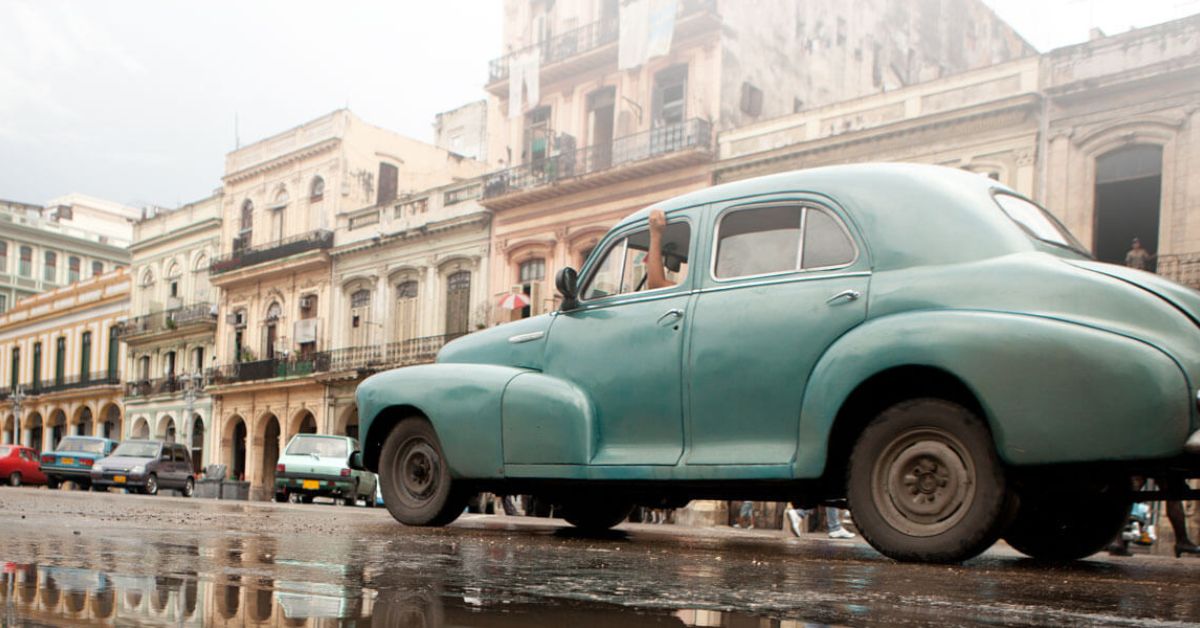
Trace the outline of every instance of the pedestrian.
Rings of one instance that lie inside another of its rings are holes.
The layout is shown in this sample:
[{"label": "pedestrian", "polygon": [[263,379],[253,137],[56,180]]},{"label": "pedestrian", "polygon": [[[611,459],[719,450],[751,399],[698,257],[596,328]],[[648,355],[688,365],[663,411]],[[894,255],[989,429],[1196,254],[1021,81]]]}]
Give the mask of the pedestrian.
[{"label": "pedestrian", "polygon": [[[1166,502],[1167,517],[1171,524],[1175,539],[1174,552],[1177,559],[1185,554],[1192,556],[1200,556],[1200,547],[1191,541],[1188,533],[1185,514],[1180,500],[1171,500]],[[1128,547],[1129,540],[1125,538],[1123,529],[1108,547],[1109,554],[1116,556],[1133,556]],[[1183,479],[1177,478],[1158,481],[1160,489],[1165,489],[1169,486],[1176,492],[1183,492],[1189,488]],[[1144,484],[1143,478],[1136,476],[1133,480],[1135,492]]]},{"label": "pedestrian", "polygon": [[[847,539],[856,538],[855,534],[844,528],[841,522],[840,511],[837,507],[825,507],[826,528],[829,538],[840,539]],[[790,529],[795,536],[802,536],[801,520],[811,515],[816,509],[797,509],[790,502],[785,513]]]},{"label": "pedestrian", "polygon": [[1135,237],[1132,241],[1130,250],[1127,253],[1125,259],[1125,265],[1131,268],[1149,271],[1151,262],[1155,256],[1150,254],[1142,245],[1139,238]]},{"label": "pedestrian", "polygon": [[753,514],[753,502],[749,501],[742,501],[737,519],[734,525],[735,528],[754,529]]}]

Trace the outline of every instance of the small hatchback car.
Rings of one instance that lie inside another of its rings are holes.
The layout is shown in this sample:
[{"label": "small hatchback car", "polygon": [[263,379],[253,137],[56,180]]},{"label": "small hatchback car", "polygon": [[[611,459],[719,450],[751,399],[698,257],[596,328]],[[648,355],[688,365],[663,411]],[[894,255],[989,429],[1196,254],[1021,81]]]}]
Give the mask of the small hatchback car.
[{"label": "small hatchback car", "polygon": [[71,436],[62,439],[53,451],[41,453],[41,469],[47,476],[47,483],[50,488],[57,488],[63,481],[71,481],[81,488],[88,489],[91,485],[91,470],[96,461],[109,455],[117,445],[116,441],[99,437]]},{"label": "small hatchback car", "polygon": [[18,445],[0,445],[0,480],[11,486],[20,486],[26,484],[36,485],[45,484],[47,480],[45,474],[41,471],[36,450],[29,447]]},{"label": "small hatchback car", "polygon": [[352,507],[361,497],[368,507],[374,507],[377,478],[373,473],[351,469],[349,462],[351,454],[359,450],[358,442],[352,438],[340,436],[311,434],[298,434],[292,438],[277,462],[275,477],[275,501],[288,501],[293,495],[305,503],[311,503],[316,496],[330,497]]},{"label": "small hatchback car", "polygon": [[1172,487],[1199,471],[1200,294],[1155,275],[1095,261],[1048,211],[993,180],[958,170],[920,165],[874,164],[813,169],[722,185],[659,203],[620,222],[599,242],[579,273],[567,268],[556,277],[562,300],[560,310],[469,335],[445,346],[435,364],[393,370],[370,377],[357,389],[365,468],[378,471],[386,507],[403,524],[440,525],[455,519],[472,492],[529,493],[563,505],[567,521],[592,530],[618,524],[635,504],[675,507],[695,498],[788,500],[802,506],[847,500],[857,526],[872,546],[895,559],[949,562],[971,558],[1002,537],[1022,552],[1041,559],[1077,559],[1099,550],[1123,528],[1130,501],[1130,475],[1145,473]]},{"label": "small hatchback car", "polygon": [[185,446],[154,440],[128,440],[120,443],[110,456],[98,460],[92,467],[91,478],[94,487],[104,489],[111,487],[126,488],[131,492],[155,495],[163,488],[179,490],[183,496],[192,497],[195,485],[190,454]]}]

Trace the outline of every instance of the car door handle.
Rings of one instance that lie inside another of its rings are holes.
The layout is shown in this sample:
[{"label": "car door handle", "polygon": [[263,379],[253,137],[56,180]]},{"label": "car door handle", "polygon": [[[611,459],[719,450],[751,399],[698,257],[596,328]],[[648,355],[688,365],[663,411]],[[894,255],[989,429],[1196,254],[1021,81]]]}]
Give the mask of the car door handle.
[{"label": "car door handle", "polygon": [[840,301],[851,302],[856,300],[861,297],[861,292],[854,290],[846,290],[829,297],[826,302],[828,304],[834,304]]},{"label": "car door handle", "polygon": [[677,320],[683,317],[684,312],[680,309],[674,308],[669,310],[659,317],[656,323],[660,325],[665,321],[669,319],[673,321]]}]

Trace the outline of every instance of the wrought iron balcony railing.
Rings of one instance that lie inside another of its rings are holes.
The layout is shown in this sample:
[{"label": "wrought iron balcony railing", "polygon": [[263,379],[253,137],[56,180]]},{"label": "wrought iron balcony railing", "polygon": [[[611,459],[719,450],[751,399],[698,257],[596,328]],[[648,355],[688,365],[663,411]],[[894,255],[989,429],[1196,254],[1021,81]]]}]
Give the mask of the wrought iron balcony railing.
[{"label": "wrought iron balcony railing", "polygon": [[31,394],[43,394],[67,390],[84,388],[94,386],[101,386],[120,385],[121,381],[119,376],[116,372],[106,371],[68,375],[61,378],[55,378],[43,380],[27,392]]},{"label": "wrought iron balcony railing", "polygon": [[[145,397],[153,395],[179,393],[184,391],[187,386],[187,376],[171,376],[155,379],[144,379],[126,382],[126,397]],[[198,391],[203,390],[205,382],[202,378],[197,378]]]},{"label": "wrought iron balcony railing", "polygon": [[215,385],[308,375],[329,370],[330,352],[318,352],[316,353],[286,358],[279,357],[224,365],[208,369],[208,381]]},{"label": "wrought iron balcony railing", "polygon": [[[544,66],[562,61],[600,48],[615,42],[619,39],[619,23],[616,17],[590,23],[554,36],[543,42],[518,50],[489,62],[489,84],[507,79],[510,74],[510,63],[512,59],[535,50],[539,53],[540,64]],[[680,0],[676,14],[681,17],[714,9],[716,4],[715,0]]]},{"label": "wrought iron balcony railing", "polygon": [[237,247],[230,253],[214,258],[209,267],[210,274],[219,274],[313,250],[326,249],[333,247],[333,232],[328,230],[316,230],[293,237],[254,247]]},{"label": "wrought iron balcony railing", "polygon": [[464,333],[456,333],[417,338],[393,342],[382,345],[358,346],[339,349],[330,352],[330,370],[335,372],[354,370],[376,370],[432,362],[442,347],[448,342],[464,335]]},{"label": "wrought iron balcony railing", "polygon": [[217,320],[217,311],[215,305],[210,303],[197,303],[189,305],[135,317],[127,321],[121,330],[120,334],[122,338],[134,336],[171,331],[181,327],[195,323],[210,323],[215,324]]},{"label": "wrought iron balcony railing", "polygon": [[680,123],[658,127],[639,133],[615,139],[610,143],[595,145],[561,153],[514,167],[485,175],[483,199],[493,198],[571,178],[599,172],[622,165],[687,150],[712,148],[712,124],[706,120],[695,118]]}]

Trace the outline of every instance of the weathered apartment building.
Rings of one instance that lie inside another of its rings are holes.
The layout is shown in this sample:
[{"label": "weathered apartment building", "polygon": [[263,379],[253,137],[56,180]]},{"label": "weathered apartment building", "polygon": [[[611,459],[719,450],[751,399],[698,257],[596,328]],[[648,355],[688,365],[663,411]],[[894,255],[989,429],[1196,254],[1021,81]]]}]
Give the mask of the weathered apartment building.
[{"label": "weathered apartment building", "polygon": [[[408,276],[401,267],[373,267],[368,275],[340,273],[339,220],[354,239],[367,233],[367,247],[396,239],[381,228],[384,218],[391,224],[398,203],[418,193],[479,175],[483,165],[447,151],[368,124],[344,109],[228,153],[222,190],[219,246],[207,269],[217,306],[215,366],[208,370],[207,393],[214,399],[214,445],[233,476],[251,481],[251,497],[269,498],[278,452],[294,434],[305,432],[346,433],[353,411],[342,411],[340,424],[326,383],[340,342],[403,342],[409,329],[396,323],[386,327],[383,312],[398,302]],[[442,289],[427,285],[431,293]]]}]

